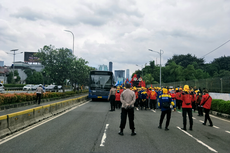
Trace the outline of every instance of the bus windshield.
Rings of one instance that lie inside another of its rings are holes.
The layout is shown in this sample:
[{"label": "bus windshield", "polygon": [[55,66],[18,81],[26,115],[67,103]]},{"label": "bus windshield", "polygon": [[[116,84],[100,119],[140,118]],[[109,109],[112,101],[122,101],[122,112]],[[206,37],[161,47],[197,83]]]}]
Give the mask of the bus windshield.
[{"label": "bus windshield", "polygon": [[91,90],[102,89],[109,89],[111,88],[112,80],[111,75],[91,75],[90,78],[90,86]]}]

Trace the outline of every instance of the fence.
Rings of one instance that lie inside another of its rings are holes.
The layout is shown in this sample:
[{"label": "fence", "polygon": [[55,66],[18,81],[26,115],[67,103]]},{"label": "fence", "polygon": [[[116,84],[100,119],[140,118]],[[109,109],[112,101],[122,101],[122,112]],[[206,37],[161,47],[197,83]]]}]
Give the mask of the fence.
[{"label": "fence", "polygon": [[[226,93],[230,93],[230,76],[225,76],[227,77],[217,78],[212,78],[197,80],[182,81],[176,82],[166,83],[162,83],[161,82],[162,86],[166,87],[173,86],[174,88],[179,86],[183,86],[182,87],[186,84],[193,87],[195,86],[202,89],[204,88],[208,89],[209,92]],[[159,86],[159,84],[152,84],[153,87],[155,87]],[[147,85],[147,87],[150,87],[152,85]]]}]

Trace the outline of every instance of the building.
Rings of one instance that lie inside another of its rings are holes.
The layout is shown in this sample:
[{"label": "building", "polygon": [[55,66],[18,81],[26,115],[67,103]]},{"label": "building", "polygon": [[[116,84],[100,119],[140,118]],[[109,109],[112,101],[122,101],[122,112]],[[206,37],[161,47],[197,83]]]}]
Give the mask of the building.
[{"label": "building", "polygon": [[113,63],[111,62],[109,62],[109,71],[111,71],[112,73],[113,69],[112,71],[113,65]]},{"label": "building", "polygon": [[113,71],[115,72],[115,79],[116,83],[118,80],[120,83],[120,81],[124,82],[125,80],[125,70],[117,70]]},{"label": "building", "polygon": [[99,65],[99,66],[98,70],[101,71],[108,71],[108,69],[107,65],[102,64],[104,65]]},{"label": "building", "polygon": [[4,61],[0,61],[0,67],[3,67],[4,65]]},{"label": "building", "polygon": [[126,69],[126,80],[127,78],[130,79],[130,73],[129,69]]}]

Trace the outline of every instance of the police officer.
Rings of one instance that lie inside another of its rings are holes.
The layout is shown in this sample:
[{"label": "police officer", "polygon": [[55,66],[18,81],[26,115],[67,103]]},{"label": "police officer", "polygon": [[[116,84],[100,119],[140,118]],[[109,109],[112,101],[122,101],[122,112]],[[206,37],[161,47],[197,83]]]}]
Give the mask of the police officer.
[{"label": "police officer", "polygon": [[128,114],[129,120],[129,124],[130,128],[132,131],[131,135],[133,136],[137,134],[135,133],[134,118],[134,104],[136,100],[136,98],[135,93],[131,90],[130,89],[130,84],[126,84],[126,90],[124,90],[121,94],[120,99],[122,104],[121,117],[120,128],[120,132],[117,134],[121,135],[125,135],[123,133],[123,129],[125,128],[127,116]]}]

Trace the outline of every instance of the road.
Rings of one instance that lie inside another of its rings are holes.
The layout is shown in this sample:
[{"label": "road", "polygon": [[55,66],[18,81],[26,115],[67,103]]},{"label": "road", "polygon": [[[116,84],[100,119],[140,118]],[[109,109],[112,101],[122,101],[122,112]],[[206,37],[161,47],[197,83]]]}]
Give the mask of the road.
[{"label": "road", "polygon": [[[91,152],[100,153],[160,153],[165,153],[169,152],[178,153],[208,153],[212,152],[229,153],[230,147],[230,120],[223,119],[213,116],[211,118],[215,126],[215,127],[203,126],[201,122],[205,117],[198,117],[196,112],[194,114],[194,130],[184,132],[178,127],[182,127],[182,116],[180,112],[172,112],[171,120],[168,132],[163,129],[157,129],[161,112],[158,109],[156,113],[147,110],[135,111],[135,119],[134,119],[137,135],[132,137],[128,122],[123,136],[118,135],[120,119],[120,110],[118,109],[113,112],[108,111],[110,107],[108,102],[87,102],[70,110],[38,123],[5,138],[0,140],[0,153],[17,153],[21,152],[32,153],[42,153],[46,152],[53,153],[75,153],[93,153]],[[165,120],[163,121],[163,128],[165,124]]]}]

